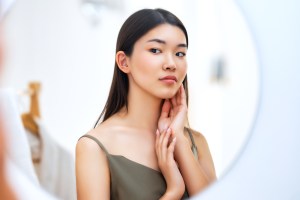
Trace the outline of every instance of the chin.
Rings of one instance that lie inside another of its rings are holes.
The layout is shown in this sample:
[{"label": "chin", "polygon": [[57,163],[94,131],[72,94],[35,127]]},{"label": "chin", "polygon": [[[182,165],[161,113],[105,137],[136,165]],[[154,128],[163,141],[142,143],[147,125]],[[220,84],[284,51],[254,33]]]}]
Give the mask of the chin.
[{"label": "chin", "polygon": [[179,87],[177,88],[178,87],[174,87],[172,88],[157,88],[157,89],[153,95],[161,99],[169,99],[175,96],[177,92]]},{"label": "chin", "polygon": [[165,93],[161,95],[159,95],[161,99],[170,99],[175,96],[176,92],[167,92],[169,93]]}]

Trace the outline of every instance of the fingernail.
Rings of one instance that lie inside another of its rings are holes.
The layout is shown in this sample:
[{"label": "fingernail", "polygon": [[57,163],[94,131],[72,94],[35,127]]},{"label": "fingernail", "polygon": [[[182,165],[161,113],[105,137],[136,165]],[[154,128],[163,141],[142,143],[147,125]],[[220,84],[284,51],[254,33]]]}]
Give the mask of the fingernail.
[{"label": "fingernail", "polygon": [[174,137],[172,141],[172,142],[176,142],[176,137]]},{"label": "fingernail", "polygon": [[157,136],[159,134],[159,130],[157,128],[156,133]]}]

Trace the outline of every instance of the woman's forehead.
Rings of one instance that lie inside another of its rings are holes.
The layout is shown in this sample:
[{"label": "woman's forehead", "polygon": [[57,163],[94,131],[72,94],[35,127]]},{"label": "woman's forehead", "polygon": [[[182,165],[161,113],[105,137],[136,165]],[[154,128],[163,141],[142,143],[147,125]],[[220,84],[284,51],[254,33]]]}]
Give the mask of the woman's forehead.
[{"label": "woman's forehead", "polygon": [[186,46],[186,38],[184,32],[178,27],[173,25],[167,24],[162,24],[150,30],[137,41],[137,42],[146,43],[153,42],[157,42],[157,40],[159,40],[171,45],[172,44],[176,45],[181,44],[185,44]]}]

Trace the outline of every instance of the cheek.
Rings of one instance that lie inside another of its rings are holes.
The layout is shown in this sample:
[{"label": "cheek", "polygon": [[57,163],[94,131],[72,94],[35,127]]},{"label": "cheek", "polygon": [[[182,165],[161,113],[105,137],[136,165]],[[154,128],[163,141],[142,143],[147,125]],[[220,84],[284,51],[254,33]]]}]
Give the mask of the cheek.
[{"label": "cheek", "polygon": [[157,68],[158,70],[160,66],[160,62],[159,59],[153,59],[152,57],[145,53],[146,54],[140,54],[140,55],[137,60],[136,59],[134,66],[135,64],[135,69],[141,72],[145,73],[145,75],[150,76],[148,75],[157,73]]},{"label": "cheek", "polygon": [[181,83],[183,81],[187,73],[187,64],[188,63],[184,62],[182,63],[181,63],[180,67],[178,67],[179,74],[181,78]]}]

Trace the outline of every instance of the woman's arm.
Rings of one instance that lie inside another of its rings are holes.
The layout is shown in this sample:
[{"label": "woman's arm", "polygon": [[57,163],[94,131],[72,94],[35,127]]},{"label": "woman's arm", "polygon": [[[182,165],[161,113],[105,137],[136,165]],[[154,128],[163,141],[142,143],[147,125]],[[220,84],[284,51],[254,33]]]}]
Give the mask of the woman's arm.
[{"label": "woman's arm", "polygon": [[158,163],[160,169],[166,181],[167,187],[165,194],[159,199],[161,200],[172,200],[181,199],[185,190],[185,184],[180,172],[174,159],[174,151],[176,140],[175,136],[171,141],[170,141],[172,133],[172,129],[167,129],[167,130],[161,133],[157,130],[156,134],[156,138],[155,147]]},{"label": "woman's arm", "polygon": [[77,142],[76,149],[76,175],[77,197],[78,200],[100,200],[98,199],[109,200],[110,198],[110,178],[109,173],[108,162],[105,154],[96,143],[92,140],[88,138],[83,137]]},{"label": "woman's arm", "polygon": [[204,169],[208,175],[211,180],[213,181],[217,179],[216,175],[215,168],[209,147],[209,146],[205,137],[200,133],[192,130],[193,135],[195,142],[196,145],[198,149],[198,161],[199,163]]},{"label": "woman's arm", "polygon": [[181,173],[185,183],[187,189],[190,196],[192,196],[198,193],[204,189],[214,181],[216,180],[215,170],[212,158],[206,141],[204,137],[199,133],[199,136],[194,134],[194,139],[198,149],[198,159],[195,158],[191,149],[190,143],[187,137],[182,137],[177,139],[177,145],[175,149],[175,159],[177,162]]},{"label": "woman's arm", "polygon": [[175,133],[177,140],[174,152],[175,160],[177,161],[179,169],[181,173],[185,183],[187,189],[190,196],[192,196],[200,192],[216,179],[212,160],[207,143],[204,137],[196,137],[196,143],[198,147],[198,153],[199,159],[195,159],[190,144],[188,137],[185,136],[184,131],[184,126],[186,122],[187,112],[187,108],[185,92],[183,86],[181,86],[175,96],[169,100],[165,100],[164,104],[163,104],[160,118],[158,122],[158,126],[160,130],[170,127]]}]

